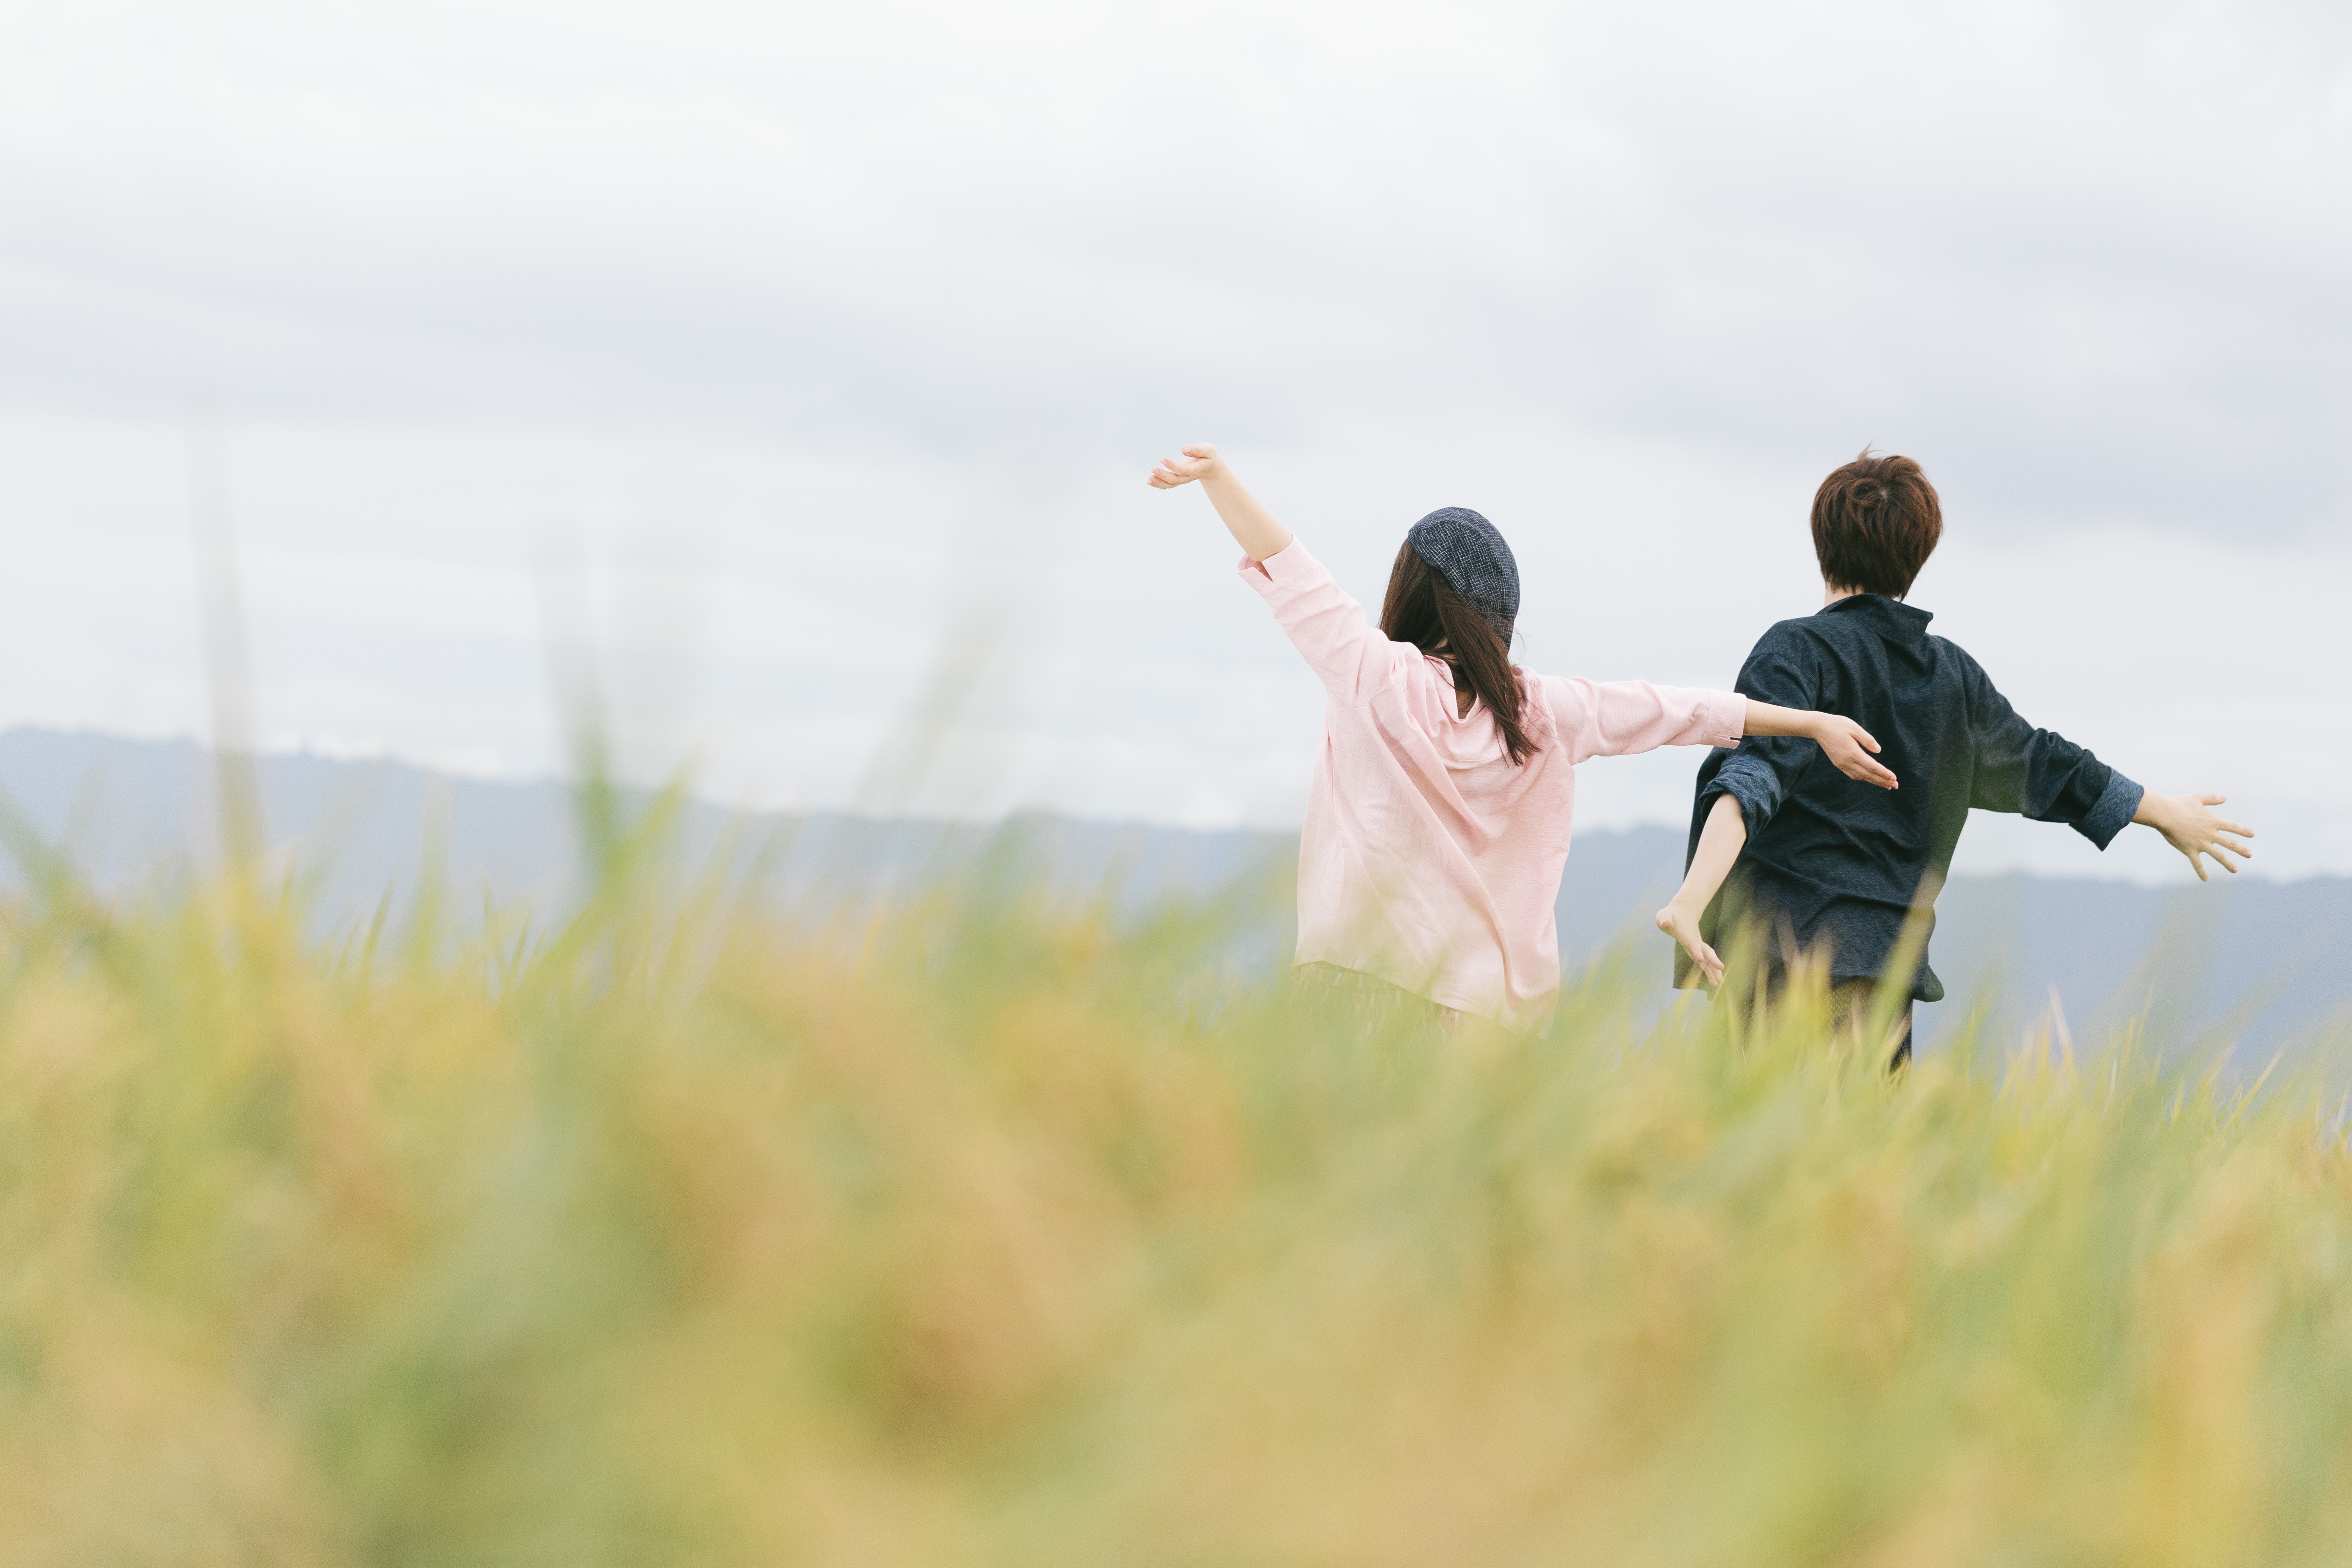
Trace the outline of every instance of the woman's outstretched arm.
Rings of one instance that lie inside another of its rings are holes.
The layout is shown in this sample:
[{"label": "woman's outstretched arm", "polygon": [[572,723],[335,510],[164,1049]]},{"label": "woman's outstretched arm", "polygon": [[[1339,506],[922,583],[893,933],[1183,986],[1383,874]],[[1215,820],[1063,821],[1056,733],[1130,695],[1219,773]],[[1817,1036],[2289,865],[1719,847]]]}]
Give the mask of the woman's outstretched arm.
[{"label": "woman's outstretched arm", "polygon": [[1728,793],[1716,798],[1683,883],[1670,902],[1654,918],[1659,930],[1675,938],[1699,970],[1710,988],[1722,983],[1725,966],[1716,951],[1703,939],[1700,928],[1702,915],[1723,884],[1745,844],[1747,830],[1739,801]]},{"label": "woman's outstretched arm", "polygon": [[1252,560],[1264,562],[1290,545],[1294,537],[1241,483],[1213,446],[1202,444],[1184,447],[1181,457],[1164,458],[1147,479],[1154,488],[1171,489],[1198,480],[1237,543]]},{"label": "woman's outstretched arm", "polygon": [[1368,622],[1361,605],[1346,594],[1327,569],[1241,485],[1213,447],[1196,445],[1186,447],[1182,458],[1166,459],[1149,478],[1154,488],[1171,489],[1198,479],[1246,557],[1236,571],[1241,580],[1265,599],[1281,626],[1337,702],[1354,702],[1395,674],[1394,646]]}]

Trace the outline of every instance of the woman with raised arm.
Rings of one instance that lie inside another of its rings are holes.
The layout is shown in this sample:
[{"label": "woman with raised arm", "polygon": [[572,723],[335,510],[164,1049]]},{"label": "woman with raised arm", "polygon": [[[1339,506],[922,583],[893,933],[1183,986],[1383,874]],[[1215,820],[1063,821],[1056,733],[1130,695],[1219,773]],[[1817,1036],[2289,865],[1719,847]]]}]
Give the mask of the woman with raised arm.
[{"label": "woman with raised arm", "polygon": [[1485,1016],[1519,1032],[1539,1032],[1548,1022],[1560,984],[1554,908],[1570,846],[1577,764],[1595,756],[1637,753],[1667,744],[1730,746],[1745,734],[1810,736],[1847,775],[1892,790],[1895,777],[1872,757],[1877,743],[1852,720],[1756,702],[1727,691],[1536,675],[1512,666],[1508,650],[1520,598],[1516,560],[1496,527],[1474,510],[1444,508],[1412,525],[1395,560],[1377,628],[1321,564],[1245,489],[1212,446],[1189,446],[1149,476],[1156,489],[1199,482],[1244,553],[1239,574],[1265,599],[1328,693],[1323,736],[1301,837],[1297,965],[1338,987],[1415,994],[1453,1013]]}]

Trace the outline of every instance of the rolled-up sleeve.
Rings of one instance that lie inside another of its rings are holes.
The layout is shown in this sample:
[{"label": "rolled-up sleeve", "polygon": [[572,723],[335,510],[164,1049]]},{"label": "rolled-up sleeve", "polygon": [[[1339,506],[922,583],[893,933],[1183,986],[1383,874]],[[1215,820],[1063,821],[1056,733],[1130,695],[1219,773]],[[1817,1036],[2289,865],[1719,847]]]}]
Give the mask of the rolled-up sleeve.
[{"label": "rolled-up sleeve", "polygon": [[1664,686],[1639,681],[1601,683],[1580,679],[1553,677],[1546,680],[1547,692],[1571,762],[1580,763],[1592,756],[1633,754],[1668,745],[1737,745],[1745,728],[1746,702],[1738,694],[1716,689]]},{"label": "rolled-up sleeve", "polygon": [[1752,839],[1772,819],[1801,770],[1811,759],[1799,748],[1811,743],[1793,737],[1756,738],[1724,758],[1702,787],[1697,805],[1702,816],[1712,808],[1715,798],[1728,794],[1739,802],[1747,835]]},{"label": "rolled-up sleeve", "polygon": [[[1728,743],[1738,748],[1710,763],[1702,773],[1695,820],[1703,823],[1716,797],[1728,793],[1739,801],[1748,835],[1752,838],[1770,821],[1796,783],[1819,752],[1816,742],[1803,736],[1759,736]],[[1776,628],[1757,645],[1740,673],[1737,690],[1745,698],[1797,710],[1813,710],[1825,705],[1820,669],[1811,642]]]},{"label": "rolled-up sleeve", "polygon": [[1341,589],[1330,573],[1295,536],[1288,545],[1262,562],[1244,556],[1236,568],[1243,581],[1265,599],[1280,626],[1335,700],[1350,702],[1363,696],[1390,667],[1391,640],[1368,623],[1360,604]]},{"label": "rolled-up sleeve", "polygon": [[2103,850],[2136,816],[2146,793],[2144,786],[2110,767],[2108,784],[2090,813],[2070,826]]}]

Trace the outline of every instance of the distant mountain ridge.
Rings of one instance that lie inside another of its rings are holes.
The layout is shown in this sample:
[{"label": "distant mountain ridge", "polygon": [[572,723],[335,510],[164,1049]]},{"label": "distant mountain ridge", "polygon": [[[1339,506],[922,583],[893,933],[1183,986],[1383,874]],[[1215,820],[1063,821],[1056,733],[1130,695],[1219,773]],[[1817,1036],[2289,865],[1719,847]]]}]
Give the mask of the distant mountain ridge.
[{"label": "distant mountain ridge", "polygon": [[[2352,878],[2324,877],[2286,883],[2239,879],[2179,889],[2012,875],[1955,878],[1940,899],[1932,956],[1950,999],[1920,1014],[1927,1043],[1980,1004],[2000,1031],[2026,1028],[2055,1005],[2078,1037],[2145,1014],[2152,1045],[2170,1052],[2231,1037],[2241,1068],[2345,1028],[2352,989]],[[562,899],[576,868],[570,787],[553,781],[497,782],[449,777],[401,763],[282,755],[256,764],[271,843],[317,879],[313,898],[325,919],[372,911],[387,892],[403,908],[432,853],[460,905]],[[213,756],[198,744],[18,728],[0,734],[0,796],[101,890],[119,892],[217,862]],[[866,896],[971,863],[999,835],[988,826],[839,815],[747,816],[698,800],[688,804],[681,833],[689,858],[758,842],[773,847],[782,897]],[[1130,904],[1172,891],[1210,892],[1255,870],[1282,876],[1296,858],[1296,835],[1243,830],[1200,831],[1038,816],[1013,825],[1032,858],[1066,889],[1115,880]],[[1654,967],[1664,1003],[1670,952],[1643,922],[1679,878],[1685,836],[1675,828],[1580,833],[1557,907],[1562,962],[1572,972],[1622,937],[1635,963]],[[1277,913],[1250,940],[1255,960],[1286,956],[1289,932]]]}]

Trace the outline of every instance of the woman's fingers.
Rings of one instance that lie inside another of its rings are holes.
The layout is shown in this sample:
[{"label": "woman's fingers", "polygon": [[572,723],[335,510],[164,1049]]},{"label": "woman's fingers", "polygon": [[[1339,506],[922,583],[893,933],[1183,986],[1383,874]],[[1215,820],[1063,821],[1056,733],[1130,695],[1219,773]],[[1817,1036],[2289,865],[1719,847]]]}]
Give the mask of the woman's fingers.
[{"label": "woman's fingers", "polygon": [[1214,447],[1205,444],[1184,446],[1181,456],[1163,458],[1149,480],[1155,488],[1169,489],[1199,479],[1213,470],[1217,461],[1217,454]]},{"label": "woman's fingers", "polygon": [[1895,775],[1883,764],[1861,752],[1857,752],[1840,761],[1841,770],[1856,780],[1889,789],[1897,788],[1898,782]]},{"label": "woman's fingers", "polygon": [[1881,748],[1870,733],[1850,719],[1843,721],[1843,731],[1833,730],[1822,738],[1822,745],[1835,767],[1851,778],[1886,789],[1897,788],[1896,775],[1871,755]]},{"label": "woman's fingers", "polygon": [[[1892,772],[1872,755],[1857,755],[1855,760],[1863,771],[1855,776],[1885,788],[1895,788],[1898,781]],[[1858,724],[1850,723],[1850,734],[1864,752],[1874,754],[1882,749],[1874,737]]]}]

